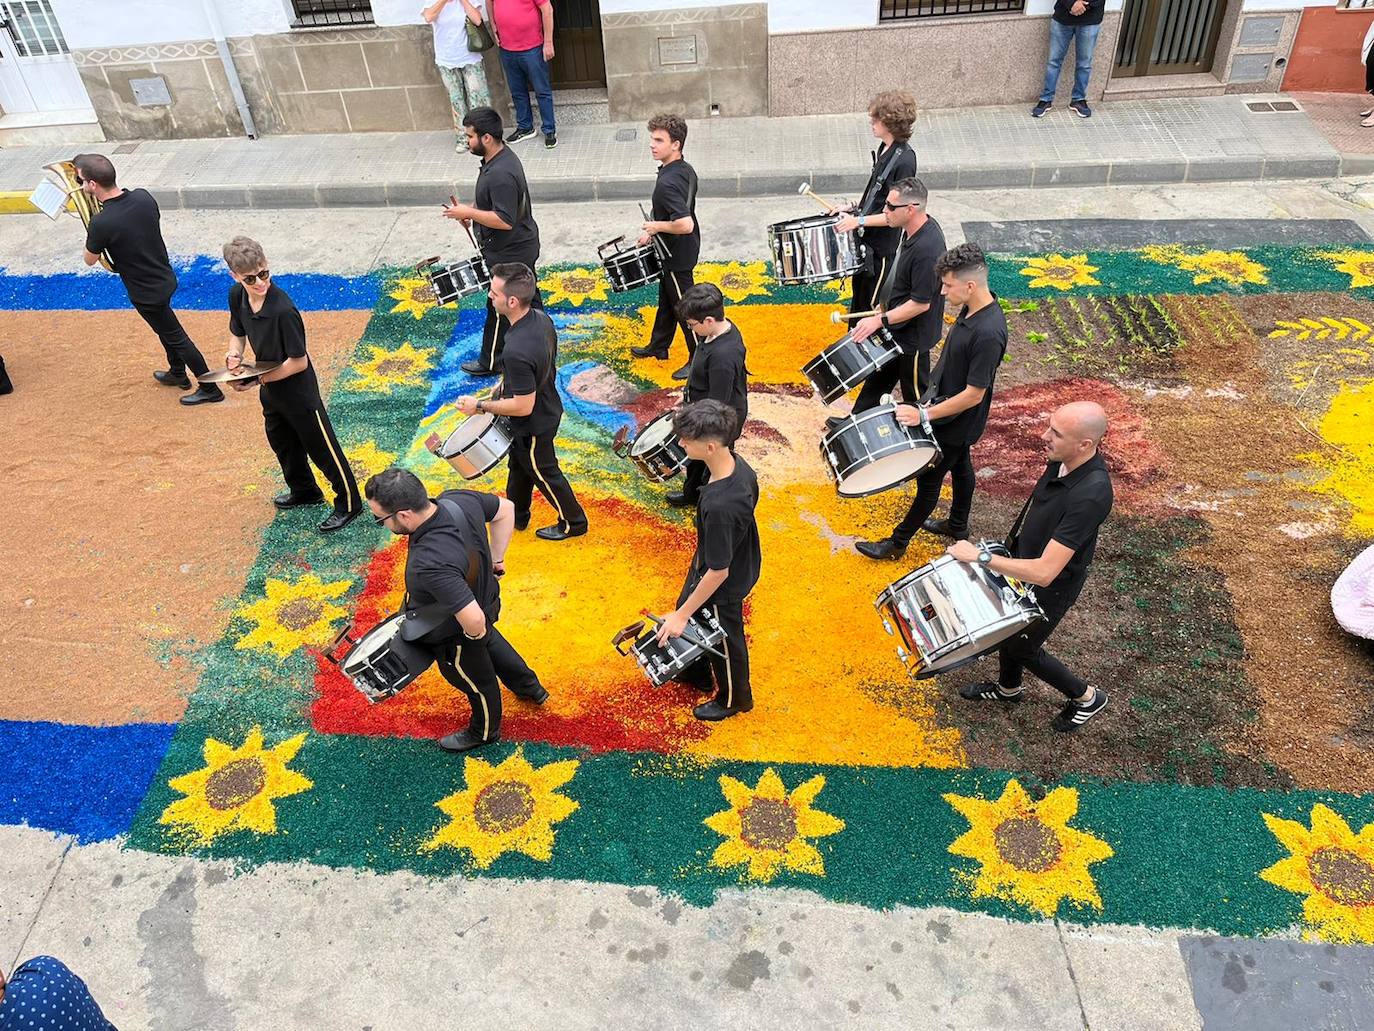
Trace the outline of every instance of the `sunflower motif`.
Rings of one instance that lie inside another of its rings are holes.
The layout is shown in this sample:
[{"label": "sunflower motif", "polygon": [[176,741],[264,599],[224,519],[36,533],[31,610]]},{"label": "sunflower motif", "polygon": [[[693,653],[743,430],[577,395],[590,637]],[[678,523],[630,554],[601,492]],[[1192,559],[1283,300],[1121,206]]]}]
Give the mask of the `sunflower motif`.
[{"label": "sunflower motif", "polygon": [[732,261],[727,264],[711,263],[698,266],[695,273],[696,282],[711,283],[717,286],[728,301],[737,303],[753,295],[769,296],[767,266],[763,261],[747,262]]},{"label": "sunflower motif", "polygon": [[235,614],[256,624],[252,630],[237,641],[235,649],[270,648],[283,659],[304,645],[322,646],[331,640],[334,625],[348,611],[332,602],[348,590],[353,581],[343,580],[325,583],[315,574],[307,574],[294,583],[272,578],[265,580],[265,598],[239,608]]},{"label": "sunflower motif", "polygon": [[825,876],[822,854],[807,839],[835,834],[845,828],[845,821],[810,806],[825,785],[825,777],[819,774],[801,784],[789,794],[771,766],[765,770],[754,788],[724,774],[718,779],[729,808],[711,815],[702,822],[726,839],[715,850],[710,862],[722,870],[737,865],[748,865],[747,876],[755,880],[769,883],[781,869]]},{"label": "sunflower motif", "polygon": [[169,780],[167,785],[184,796],[167,806],[158,823],[177,826],[200,844],[208,844],[221,833],[242,829],[273,835],[277,829],[274,800],[298,794],[313,788],[312,780],[287,767],[307,738],[304,732],[266,750],[261,729],[256,725],[238,748],[208,737],[203,745],[204,768]]},{"label": "sunflower motif", "polygon": [[394,350],[368,345],[369,359],[352,367],[356,378],[349,388],[355,391],[390,394],[396,387],[423,387],[427,382],[424,374],[434,368],[432,359],[435,352],[433,348],[417,349],[407,340]]},{"label": "sunflower motif", "polygon": [[[377,446],[375,440],[369,440],[360,445],[345,449],[345,457],[358,484],[362,486],[373,476],[391,466],[397,457],[395,453],[381,451]],[[332,489],[328,481],[319,470],[315,469],[315,479],[322,492],[329,493]]]},{"label": "sunflower motif", "polygon": [[553,824],[559,823],[579,808],[579,803],[555,791],[574,777],[579,764],[578,760],[557,761],[536,769],[525,758],[519,748],[496,767],[477,757],[466,757],[463,771],[467,787],[434,804],[451,819],[421,847],[424,852],[447,846],[468,851],[476,868],[485,869],[506,852],[519,852],[541,862],[550,861],[555,838]]},{"label": "sunflower motif", "polygon": [[598,268],[579,268],[551,273],[539,282],[539,287],[545,294],[545,303],[551,306],[565,301],[578,308],[587,300],[603,301],[607,299],[610,285],[603,269]]},{"label": "sunflower motif", "polygon": [[1346,249],[1348,250],[1316,252],[1316,256],[1332,263],[1336,271],[1347,274],[1351,278],[1350,289],[1374,287],[1374,252]]},{"label": "sunflower motif", "polygon": [[[396,281],[388,292],[388,296],[399,302],[391,309],[391,314],[402,313],[410,314],[417,320],[422,319],[428,311],[440,305],[429,280],[423,277],[402,277]],[[443,307],[456,308],[456,302],[450,302]]]},{"label": "sunflower motif", "polygon": [[970,873],[973,897],[996,897],[1020,903],[1048,917],[1054,915],[1065,897],[1078,906],[1089,904],[1101,911],[1102,903],[1088,866],[1115,854],[1110,846],[1096,837],[1067,826],[1078,810],[1078,790],[1064,786],[1052,790],[1039,802],[1033,801],[1016,779],[1010,780],[996,801],[947,793],[942,797],[970,822],[970,829],[948,846],[951,854],[976,860],[982,867],[976,875]]},{"label": "sunflower motif", "polygon": [[1243,252],[1235,251],[1226,252],[1214,250],[1200,255],[1185,255],[1176,263],[1179,268],[1194,275],[1193,284],[1198,285],[1219,281],[1232,286],[1240,286],[1246,284],[1267,285],[1267,268],[1247,257]]},{"label": "sunflower motif", "polygon": [[1291,854],[1259,873],[1261,878],[1285,890],[1304,896],[1303,914],[1315,937],[1339,943],[1374,943],[1374,823],[1366,824],[1357,835],[1339,814],[1319,802],[1311,809],[1311,827],[1263,812],[1263,818],[1271,833]]},{"label": "sunflower motif", "polygon": [[1086,254],[1072,255],[1049,254],[1041,257],[1019,259],[1025,264],[1019,273],[1032,279],[1028,285],[1032,288],[1043,288],[1052,287],[1065,292],[1077,286],[1096,286],[1101,284],[1091,273],[1098,271],[1098,267],[1090,265]]}]

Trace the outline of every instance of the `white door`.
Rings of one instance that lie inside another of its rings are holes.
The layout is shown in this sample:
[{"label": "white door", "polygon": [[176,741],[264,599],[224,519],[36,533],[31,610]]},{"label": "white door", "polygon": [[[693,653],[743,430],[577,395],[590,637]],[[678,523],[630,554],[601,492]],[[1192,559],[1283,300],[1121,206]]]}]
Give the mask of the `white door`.
[{"label": "white door", "polygon": [[90,108],[90,101],[60,30],[49,0],[13,0],[0,3],[0,106],[6,114],[40,113]]}]

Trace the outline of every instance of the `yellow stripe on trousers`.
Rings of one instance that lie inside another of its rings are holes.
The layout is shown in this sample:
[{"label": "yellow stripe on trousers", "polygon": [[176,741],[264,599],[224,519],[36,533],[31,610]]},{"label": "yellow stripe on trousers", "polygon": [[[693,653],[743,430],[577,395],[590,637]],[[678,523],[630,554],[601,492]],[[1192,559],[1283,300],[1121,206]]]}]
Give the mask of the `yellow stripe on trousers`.
[{"label": "yellow stripe on trousers", "polygon": [[336,469],[345,485],[352,483],[351,492],[348,501],[348,512],[357,511],[361,506],[361,500],[357,495],[357,489],[356,480],[346,470],[342,460],[335,448],[318,409],[315,412],[320,433],[324,440],[336,465]]},{"label": "yellow stripe on trousers", "polygon": [[[462,669],[456,660],[453,667],[470,687],[481,703],[483,719],[483,732],[481,736],[483,741],[488,740],[490,731],[489,722],[489,714],[485,697],[478,689],[470,677]],[[455,660],[461,659],[461,645],[460,653]]]},{"label": "yellow stripe on trousers", "polygon": [[[725,707],[728,709],[733,707],[733,681],[731,665],[729,657],[729,645],[723,641],[725,645],[725,662],[727,677],[727,697]],[[720,625],[719,612],[718,605],[714,605],[713,610],[717,624]]]}]

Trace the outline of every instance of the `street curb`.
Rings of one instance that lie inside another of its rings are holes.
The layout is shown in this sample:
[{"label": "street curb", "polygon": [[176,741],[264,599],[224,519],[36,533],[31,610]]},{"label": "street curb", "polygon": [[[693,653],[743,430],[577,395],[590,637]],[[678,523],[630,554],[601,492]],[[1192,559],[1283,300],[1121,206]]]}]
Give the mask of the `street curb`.
[{"label": "street curb", "polygon": [[23,191],[0,191],[0,214],[33,214],[42,212],[30,202],[31,189]]}]

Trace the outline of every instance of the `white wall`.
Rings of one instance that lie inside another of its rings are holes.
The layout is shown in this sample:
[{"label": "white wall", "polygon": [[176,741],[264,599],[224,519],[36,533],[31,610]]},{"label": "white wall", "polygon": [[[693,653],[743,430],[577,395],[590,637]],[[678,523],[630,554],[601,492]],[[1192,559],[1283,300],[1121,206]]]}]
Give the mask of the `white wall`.
[{"label": "white wall", "polygon": [[1278,11],[1297,10],[1307,7],[1333,7],[1337,5],[1337,0],[1244,0],[1242,7],[1245,12],[1260,11]]},{"label": "white wall", "polygon": [[[106,46],[124,46],[211,38],[211,30],[201,0],[122,0],[117,4],[107,0],[52,0],[53,9],[70,48],[79,49]],[[286,0],[214,0],[226,35],[239,36],[287,31],[290,22]]]}]

